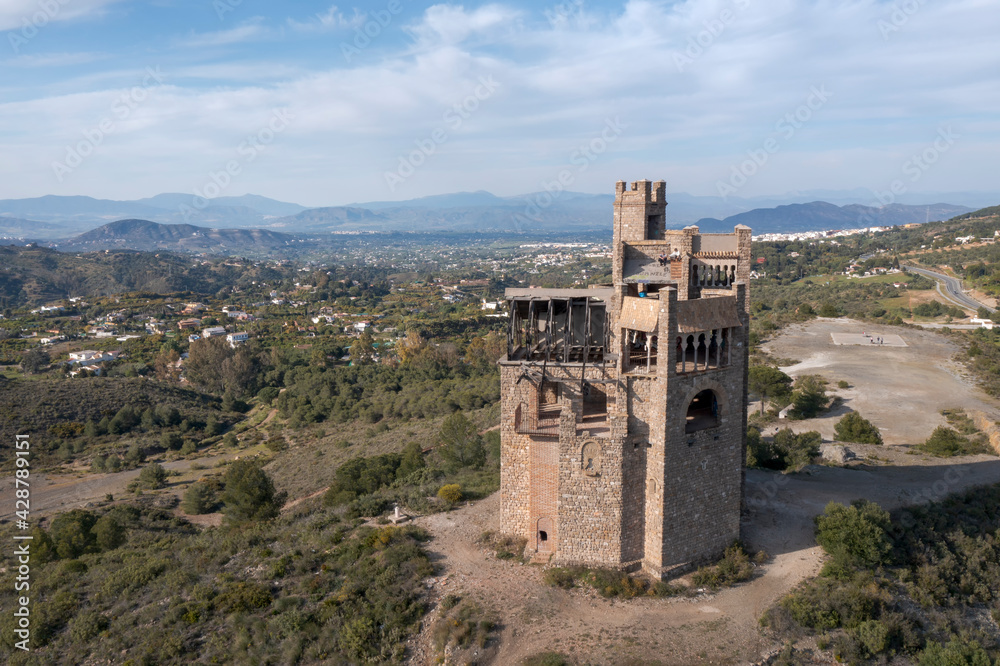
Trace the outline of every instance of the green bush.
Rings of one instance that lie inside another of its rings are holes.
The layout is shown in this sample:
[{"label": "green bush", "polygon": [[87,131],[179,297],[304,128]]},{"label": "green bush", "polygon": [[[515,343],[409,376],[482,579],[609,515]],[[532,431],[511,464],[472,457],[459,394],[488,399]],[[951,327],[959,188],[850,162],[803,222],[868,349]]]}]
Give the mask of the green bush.
[{"label": "green bush", "polygon": [[990,452],[988,448],[981,444],[961,435],[957,431],[945,426],[938,426],[923,444],[918,445],[918,449],[937,456],[948,457]]},{"label": "green bush", "polygon": [[220,498],[224,504],[224,512],[228,520],[235,522],[257,521],[270,519],[276,517],[288,494],[276,492],[272,481],[256,462],[244,459],[235,461],[228,468],[223,478],[224,490]]},{"label": "green bush", "polygon": [[692,576],[692,583],[697,586],[710,588],[714,590],[726,587],[730,587],[750,579],[753,575],[754,567],[741,544],[737,543],[726,549],[722,559],[716,564],[698,569]]},{"label": "green bush", "polygon": [[438,490],[437,495],[440,499],[453,504],[462,500],[462,490],[460,485],[456,484],[445,484]]},{"label": "green bush", "polygon": [[185,492],[181,506],[182,510],[189,515],[199,515],[209,513],[213,511],[218,503],[217,491],[213,484],[206,481],[196,481],[189,486]]},{"label": "green bush", "polygon": [[835,434],[838,440],[845,442],[867,444],[882,445],[883,441],[879,429],[856,412],[849,412],[842,417],[835,426]]},{"label": "green bush", "polygon": [[141,470],[139,477],[139,486],[148,489],[157,489],[164,486],[167,476],[166,470],[159,463],[152,463]]},{"label": "green bush", "polygon": [[824,514],[816,516],[816,540],[833,559],[835,566],[844,567],[876,567],[890,562],[891,542],[888,535],[890,524],[889,514],[877,504],[866,500],[858,500],[847,506],[833,502],[827,505]]}]

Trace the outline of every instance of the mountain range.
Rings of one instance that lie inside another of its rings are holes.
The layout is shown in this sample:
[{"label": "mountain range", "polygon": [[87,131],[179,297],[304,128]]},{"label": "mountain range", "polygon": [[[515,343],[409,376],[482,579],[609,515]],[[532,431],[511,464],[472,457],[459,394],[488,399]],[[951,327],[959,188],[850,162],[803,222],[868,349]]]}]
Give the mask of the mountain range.
[{"label": "mountain range", "polygon": [[[301,235],[317,236],[344,231],[534,233],[561,234],[610,232],[613,195],[560,192],[552,196],[545,192],[507,197],[479,191],[438,195],[403,201],[377,201],[338,206],[310,208],[257,195],[248,195],[201,200],[182,194],[163,194],[131,201],[102,200],[83,196],[45,196],[36,198],[0,200],[0,238],[57,242],[61,249],[131,248],[136,249],[177,249],[204,252],[227,252],[236,247],[281,247],[304,240]],[[704,232],[725,232],[737,224],[749,225],[756,234],[889,225],[946,219],[1000,201],[1000,193],[951,193],[951,203],[894,203],[884,207],[860,204],[864,191],[793,193],[786,199],[766,198],[748,199],[693,196],[683,193],[668,194],[667,225],[673,229],[696,223]],[[826,200],[808,199],[811,194],[826,194]]]}]

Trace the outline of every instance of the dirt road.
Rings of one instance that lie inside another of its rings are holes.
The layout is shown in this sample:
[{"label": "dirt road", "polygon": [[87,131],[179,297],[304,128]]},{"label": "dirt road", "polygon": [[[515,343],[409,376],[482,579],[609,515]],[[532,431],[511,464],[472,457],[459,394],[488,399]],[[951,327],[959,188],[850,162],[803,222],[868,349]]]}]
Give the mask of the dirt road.
[{"label": "dirt road", "polygon": [[[686,599],[610,601],[582,588],[566,591],[544,585],[542,567],[501,561],[475,543],[482,531],[498,529],[499,498],[498,494],[457,511],[418,518],[416,522],[434,534],[429,549],[440,573],[430,583],[428,594],[433,604],[449,593],[473,600],[501,617],[499,642],[479,655],[480,663],[517,664],[527,656],[550,650],[563,652],[579,663],[620,664],[630,659],[688,666],[692,664],[748,664],[781,647],[759,632],[760,615],[802,580],[819,572],[822,552],[813,540],[813,519],[831,501],[846,503],[863,496],[889,508],[932,500],[971,486],[1000,482],[1000,458],[976,455],[950,464],[917,460],[912,465],[847,468],[812,466],[791,476],[762,470],[748,470],[748,512],[743,525],[744,540],[751,550],[763,549],[773,557],[754,581],[736,588]],[[412,644],[411,664],[435,664],[438,656],[431,644],[431,629],[438,612],[436,608],[425,621],[423,633]]]}]

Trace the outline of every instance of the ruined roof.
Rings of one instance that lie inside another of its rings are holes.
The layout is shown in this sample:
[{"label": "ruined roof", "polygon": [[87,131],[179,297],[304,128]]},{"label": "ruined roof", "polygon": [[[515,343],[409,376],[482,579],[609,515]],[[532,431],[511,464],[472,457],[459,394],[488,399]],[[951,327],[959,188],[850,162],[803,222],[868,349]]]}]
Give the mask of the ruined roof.
[{"label": "ruined roof", "polygon": [[656,331],[658,324],[658,307],[661,302],[657,299],[641,298],[625,296],[623,300],[619,321],[619,325],[624,328],[651,333]]},{"label": "ruined roof", "polygon": [[731,297],[710,297],[677,302],[678,331],[682,333],[691,333],[726,328],[742,326],[738,316],[736,299]]},{"label": "ruined roof", "polygon": [[591,297],[603,301],[610,300],[614,293],[613,288],[590,288],[568,289],[528,288],[506,288],[504,297],[509,300],[514,299],[534,298],[545,299],[562,299]]}]

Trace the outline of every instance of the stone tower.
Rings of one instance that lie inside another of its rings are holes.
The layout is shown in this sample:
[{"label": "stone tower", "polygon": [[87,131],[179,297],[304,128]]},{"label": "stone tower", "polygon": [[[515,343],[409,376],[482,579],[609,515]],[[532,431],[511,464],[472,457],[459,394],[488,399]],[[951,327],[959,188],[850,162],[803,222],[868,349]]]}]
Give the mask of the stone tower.
[{"label": "stone tower", "polygon": [[527,538],[527,550],[538,561],[640,570],[660,576],[718,554],[740,536],[740,511],[743,492],[749,319],[747,289],[750,267],[751,229],[738,225],[731,234],[700,234],[698,228],[665,229],[665,182],[616,183],[613,241],[613,284],[591,289],[507,289],[510,312],[507,355],[501,359],[501,492],[503,532]]}]

